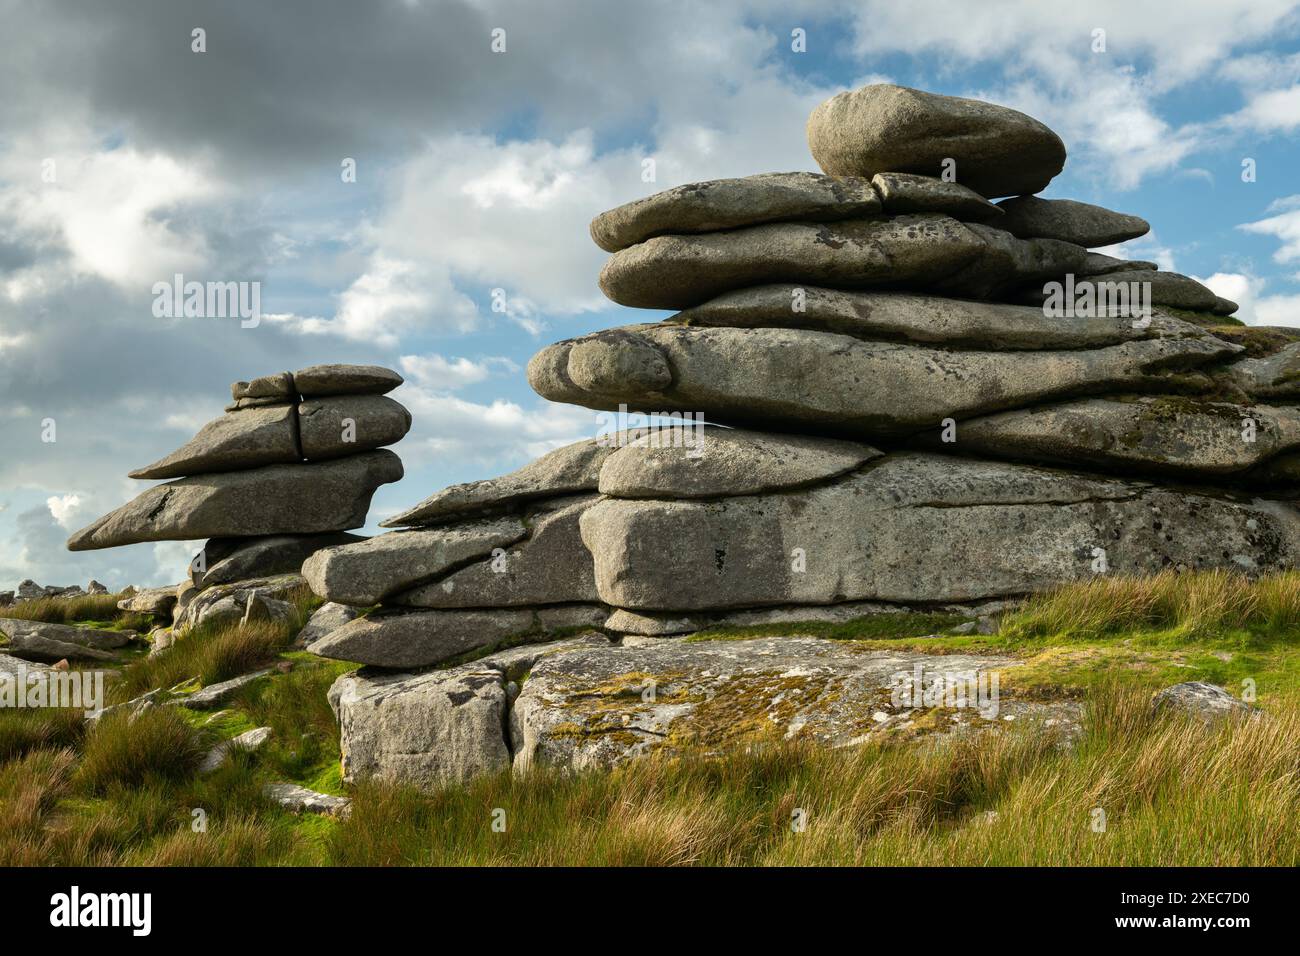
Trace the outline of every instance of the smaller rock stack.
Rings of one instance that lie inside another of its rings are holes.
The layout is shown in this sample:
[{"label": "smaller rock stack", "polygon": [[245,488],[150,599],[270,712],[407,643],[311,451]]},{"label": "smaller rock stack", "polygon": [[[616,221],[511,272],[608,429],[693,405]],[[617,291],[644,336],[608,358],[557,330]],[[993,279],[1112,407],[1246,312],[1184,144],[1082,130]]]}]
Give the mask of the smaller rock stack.
[{"label": "smaller rock stack", "polygon": [[171,599],[166,589],[151,589],[128,598],[130,608],[165,614],[170,605],[181,610],[201,591],[277,574],[296,574],[306,558],[322,547],[363,540],[345,531],[363,526],[374,490],[403,476],[400,458],[383,447],[399,441],[409,430],[412,417],[404,407],[385,395],[404,381],[396,372],[376,366],[320,365],[232,384],[232,401],[225,414],[204,426],[189,442],[162,459],[130,473],[133,478],[169,479],[71,536],[67,546],[75,551],[162,540],[210,539],[191,564],[190,577]]}]

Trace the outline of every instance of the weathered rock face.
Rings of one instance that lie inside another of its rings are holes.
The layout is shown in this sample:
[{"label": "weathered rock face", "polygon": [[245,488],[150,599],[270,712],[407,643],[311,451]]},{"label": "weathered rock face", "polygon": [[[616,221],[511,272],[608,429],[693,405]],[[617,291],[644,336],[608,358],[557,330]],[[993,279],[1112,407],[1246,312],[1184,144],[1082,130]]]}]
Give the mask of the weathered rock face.
[{"label": "weathered rock face", "polygon": [[248,469],[268,465],[337,458],[395,443],[409,430],[411,417],[404,407],[380,395],[359,395],[311,399],[298,406],[281,404],[240,408],[209,423],[186,445],[159,461],[130,473],[130,477],[143,479],[166,478]]},{"label": "weathered rock face", "polygon": [[1138,327],[1129,317],[1088,316],[1068,320],[1046,315],[1041,307],[963,300],[931,295],[888,292],[858,292],[774,283],[731,292],[681,312],[668,321],[694,326],[745,328],[799,328],[854,336],[865,340],[900,341],[940,345],[949,348],[997,349],[1006,351],[1091,348],[1160,335],[1197,335],[1197,330],[1182,321],[1156,318],[1149,327]]},{"label": "weathered rock face", "polygon": [[374,605],[391,595],[444,575],[469,561],[491,554],[524,538],[528,532],[523,522],[514,516],[468,522],[449,527],[390,532],[354,544],[320,550],[304,563],[303,574],[313,591],[328,600],[359,606]]},{"label": "weathered rock face", "polygon": [[456,518],[496,511],[549,497],[595,491],[602,463],[626,437],[615,434],[605,440],[593,439],[574,443],[545,454],[518,470],[497,478],[451,486],[433,495],[414,507],[382,523],[382,527],[404,527],[434,524]]},{"label": "weathered rock face", "polygon": [[[1194,494],[1135,482],[1095,478],[1025,466],[920,454],[890,455],[837,482],[803,491],[705,501],[606,499],[587,511],[581,523],[582,537],[593,554],[598,592],[607,605],[637,610],[696,610],[776,604],[830,604],[863,599],[906,603],[968,601],[1031,593],[1096,575],[1099,556],[1111,573],[1151,573],[1166,568],[1227,568],[1262,572],[1291,566],[1300,554],[1300,513],[1289,503]],[[942,541],[941,556],[926,544]]]},{"label": "weathered rock face", "polygon": [[1300,448],[1300,410],[1282,407],[1243,406],[1219,402],[1200,402],[1184,398],[1133,398],[1125,401],[1091,399],[1003,413],[962,422],[955,445],[963,452],[1091,467],[1119,468],[1151,474],[1180,474],[1192,477],[1229,475],[1255,468],[1277,455]]},{"label": "weathered rock face", "polygon": [[299,534],[346,530],[363,526],[372,494],[381,485],[402,478],[401,459],[384,449],[330,462],[267,466],[249,470],[183,478],[148,490],[132,501],[73,535],[68,542],[68,550],[79,551],[148,541],[177,540],[248,535]]},{"label": "weathered rock face", "polygon": [[525,519],[528,526],[528,537],[482,560],[449,574],[437,581],[395,596],[390,603],[400,606],[443,608],[509,607],[598,601],[590,556],[582,541],[579,529],[580,516],[598,499],[593,495],[555,499],[530,510]]},{"label": "weathered rock face", "polygon": [[197,589],[244,580],[282,574],[297,574],[308,557],[322,549],[365,541],[364,537],[344,532],[316,535],[276,535],[253,538],[216,538],[209,541],[190,563],[190,580]]},{"label": "weathered rock face", "polygon": [[1180,712],[1208,724],[1234,718],[1239,719],[1250,717],[1258,713],[1253,707],[1239,700],[1222,688],[1205,682],[1196,681],[1177,684],[1158,692],[1153,698],[1153,707],[1158,710],[1165,709]]},{"label": "weathered rock face", "polygon": [[115,661],[119,658],[112,652],[138,640],[139,635],[130,631],[117,631],[78,627],[39,621],[0,618],[0,632],[9,640],[3,649],[6,654],[31,661],[53,663],[63,659],[74,660]]},{"label": "weathered rock face", "polygon": [[289,404],[296,398],[298,393],[292,374],[287,371],[259,377],[252,380],[232,383],[231,388],[232,399],[237,402],[244,400],[273,400]]},{"label": "weathered rock face", "polygon": [[130,473],[130,477],[142,479],[176,478],[181,476],[230,471],[300,461],[302,457],[295,435],[295,413],[292,405],[269,405],[264,407],[251,407],[227,414],[205,425],[193,439],[163,459]]},{"label": "weathered rock face", "polygon": [[893,215],[924,212],[941,213],[963,221],[981,221],[1000,218],[1003,210],[974,191],[956,182],[949,182],[929,176],[892,172],[882,172],[873,176],[871,181],[885,211]]},{"label": "weathered rock face", "polygon": [[1260,399],[1294,399],[1300,396],[1300,342],[1294,342],[1281,348],[1273,354],[1257,358],[1243,358],[1227,367],[1223,373],[1234,385],[1253,398]]},{"label": "weathered rock face", "polygon": [[[1204,312],[1213,313],[1219,303],[1219,297],[1202,284],[1191,278],[1177,273],[1137,269],[1122,269],[1106,273],[1089,281],[1096,283],[1123,283],[1136,288],[1148,286],[1151,304]],[[1043,301],[1045,297],[1041,288],[1030,287],[1024,297],[1028,301],[1037,303]]]},{"label": "weathered rock face", "polygon": [[[1300,555],[1300,344],[1278,330],[1234,329],[1217,319],[1236,307],[1190,278],[1088,250],[1145,234],[1146,221],[1087,204],[1033,197],[1063,166],[1065,147],[1042,123],[1002,107],[880,84],[832,98],[812,115],[808,140],[827,175],[781,173],[679,186],[596,216],[591,235],[611,255],[600,285],[619,304],[683,311],[666,322],[606,330],[544,348],[529,365],[529,381],[545,399],[652,416],[645,430],[567,445],[504,477],[446,488],[384,524],[409,529],[314,553],[302,567],[314,590],[337,602],[302,634],[314,654],[368,665],[338,681],[330,695],[342,728],[345,778],[380,776],[432,786],[506,768],[610,766],[642,753],[709,753],[785,739],[849,746],[879,733],[986,730],[1022,715],[1077,732],[1077,707],[1004,699],[1002,714],[894,702],[892,679],[916,666],[975,677],[1014,662],[990,656],[892,654],[851,643],[784,636],[712,643],[694,632],[711,626],[836,621],[913,609],[968,616],[959,633],[995,633],[997,616],[1024,595],[1104,574],[1226,568],[1255,573],[1294,567]],[[386,388],[385,376],[306,370],[236,389],[238,411],[297,407],[301,458],[333,454],[345,409]],[[240,594],[181,595],[181,618],[238,611]],[[358,430],[400,436],[410,421],[377,398]],[[1138,289],[1135,311],[1097,309],[1097,290]],[[1146,314],[1148,300],[1200,315]],[[601,628],[579,640],[553,641],[568,628]],[[253,591],[246,600],[270,607],[276,597]]]},{"label": "weathered rock face", "polygon": [[994,225],[1020,238],[1053,238],[1086,247],[1106,246],[1140,237],[1150,231],[1149,223],[1138,217],[1119,213],[1097,206],[1072,200],[1047,200],[1034,196],[1018,196],[998,203],[1005,214]]},{"label": "weathered rock face", "polygon": [[298,409],[298,423],[302,456],[312,461],[336,458],[392,444],[400,440],[410,428],[411,416],[403,406],[379,394],[313,398],[303,402]]},{"label": "weathered rock face", "polygon": [[226,625],[238,623],[246,618],[251,620],[272,619],[289,620],[295,613],[292,606],[285,599],[306,587],[303,577],[295,573],[243,580],[229,584],[215,584],[193,594],[183,605],[179,603],[174,611],[173,630],[178,634],[201,624],[217,624]]},{"label": "weathered rock face", "polygon": [[136,632],[82,627],[32,620],[0,618],[0,632],[16,643],[31,635],[99,650],[115,650],[136,642],[140,638]]},{"label": "weathered rock face", "polygon": [[143,589],[120,599],[117,604],[119,609],[129,611],[164,616],[169,615],[176,602],[178,584],[164,587]]},{"label": "weathered rock face", "polygon": [[518,608],[467,610],[380,611],[356,619],[310,644],[307,649],[318,656],[388,668],[416,668],[440,664],[464,654],[506,644],[539,642],[547,640],[559,629],[601,626],[608,610],[598,605],[570,605],[550,608]]},{"label": "weathered rock face", "polygon": [[333,602],[327,602],[317,609],[296,637],[294,643],[294,647],[305,647],[327,636],[344,625],[356,619],[358,613],[356,608]]},{"label": "weathered rock face", "polygon": [[709,428],[698,433],[698,439],[692,447],[661,441],[661,436],[652,433],[634,441],[609,456],[601,470],[599,489],[602,494],[623,498],[703,498],[752,494],[815,484],[843,475],[881,454],[867,445],[820,438]]},{"label": "weathered rock face", "polygon": [[341,395],[384,394],[403,384],[403,377],[392,370],[377,366],[367,366],[343,364],[323,364],[302,369],[292,374],[294,389],[305,398]]},{"label": "weathered rock face", "polygon": [[661,309],[683,309],[736,289],[773,282],[792,282],[847,289],[941,287],[955,295],[987,298],[996,293],[1078,271],[1086,258],[1083,248],[1051,240],[1020,240],[998,230],[930,213],[879,219],[825,223],[778,223],[698,235],[662,235],[615,253],[601,271],[600,286],[609,298],[620,305]]},{"label": "weathered rock face", "polygon": [[[663,638],[622,647],[591,645],[564,650],[537,659],[510,713],[511,743],[517,772],[544,765],[572,769],[607,768],[644,754],[710,754],[785,741],[802,741],[835,747],[856,744],[888,734],[920,734],[926,723],[940,733],[991,728],[1008,719],[1060,720],[1063,712],[991,691],[997,673],[1017,666],[1013,659],[988,655],[933,655],[871,651],[855,642],[789,636],[746,640],[692,642]],[[953,686],[948,702],[935,688]]]},{"label": "weathered rock face", "polygon": [[1016,110],[976,100],[934,94],[890,84],[875,84],[838,94],[820,105],[811,115],[807,128],[808,145],[818,165],[830,175],[870,176],[880,172],[911,172],[939,178],[954,160],[957,182],[987,197],[1038,193],[1063,167],[1067,151],[1058,136],[1041,123]]},{"label": "weathered rock face", "polygon": [[433,787],[507,769],[512,761],[505,731],[510,682],[542,656],[579,642],[571,641],[553,645],[509,651],[452,669],[418,674],[377,674],[365,671],[340,677],[328,694],[340,725],[343,781],[350,782],[372,777]]},{"label": "weathered rock face", "polygon": [[548,399],[599,409],[617,409],[621,403],[641,411],[694,410],[717,422],[840,431],[867,439],[938,426],[941,422],[1092,391],[1160,389],[1165,369],[1190,367],[1238,353],[1241,348],[1208,336],[1162,337],[1091,349],[1005,353],[943,350],[893,343],[864,342],[846,336],[803,330],[645,326],[595,334],[547,347],[529,363],[528,376],[533,389]]},{"label": "weathered rock face", "polygon": [[1079,274],[1083,276],[1101,275],[1121,271],[1153,271],[1158,268],[1156,263],[1139,260],[1125,260],[1100,253],[1088,252],[1084,265]]},{"label": "weathered rock face", "polygon": [[761,174],[742,178],[717,180],[676,187],[604,212],[592,221],[590,231],[595,244],[612,253],[662,234],[704,233],[773,221],[849,219],[874,215],[881,211],[881,200],[868,180],[851,177],[834,177],[802,172]]}]

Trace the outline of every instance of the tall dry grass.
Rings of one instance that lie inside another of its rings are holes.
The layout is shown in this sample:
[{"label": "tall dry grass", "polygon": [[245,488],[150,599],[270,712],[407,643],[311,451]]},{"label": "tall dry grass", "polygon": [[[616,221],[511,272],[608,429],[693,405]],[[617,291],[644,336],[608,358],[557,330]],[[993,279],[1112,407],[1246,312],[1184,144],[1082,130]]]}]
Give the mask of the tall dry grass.
[{"label": "tall dry grass", "polygon": [[1002,634],[1017,637],[1057,636],[1087,638],[1130,629],[1175,629],[1188,638],[1210,636],[1228,629],[1294,630],[1300,627],[1300,572],[1282,572],[1253,580],[1241,574],[1218,570],[1180,573],[1166,572],[1144,577],[1104,576],[1065,586],[1029,599],[1023,608],[1003,622]]},{"label": "tall dry grass", "polygon": [[44,598],[25,601],[0,609],[0,617],[55,623],[95,622],[110,623],[122,628],[146,632],[152,627],[153,619],[148,615],[120,611],[117,606],[120,594],[96,594],[71,597]]},{"label": "tall dry grass", "polygon": [[[1087,712],[1085,737],[1073,749],[1047,735],[1023,730],[954,739],[931,746],[879,745],[836,751],[784,747],[715,759],[642,760],[610,773],[539,773],[523,779],[494,777],[426,796],[408,788],[372,783],[358,788],[352,817],[333,832],[328,845],[332,862],[356,865],[446,864],[575,865],[1170,865],[1211,864],[1294,865],[1300,861],[1300,830],[1293,824],[1300,807],[1300,713],[1292,710],[1263,719],[1207,728],[1184,717],[1152,712],[1149,695],[1115,687],[1099,693]],[[493,809],[505,810],[506,832],[492,830]],[[795,811],[802,811],[806,827],[795,830]],[[1097,810],[1104,814],[1105,830],[1096,831]]]}]

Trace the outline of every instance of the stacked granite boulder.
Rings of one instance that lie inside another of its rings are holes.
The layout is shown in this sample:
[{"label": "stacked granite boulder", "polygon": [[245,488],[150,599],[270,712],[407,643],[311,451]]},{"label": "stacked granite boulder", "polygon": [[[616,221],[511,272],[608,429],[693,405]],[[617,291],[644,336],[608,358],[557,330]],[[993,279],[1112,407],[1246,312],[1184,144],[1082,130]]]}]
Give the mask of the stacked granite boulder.
[{"label": "stacked granite boulder", "polygon": [[[1300,463],[1300,347],[1287,332],[1230,325],[1234,305],[1190,278],[1092,250],[1146,234],[1146,221],[1084,203],[1035,197],[1064,166],[1065,146],[1047,126],[1008,108],[881,84],[837,95],[812,113],[807,138],[823,174],[779,173],[679,186],[597,216],[590,232],[611,257],[599,277],[605,295],[623,306],[678,311],[663,321],[608,330],[543,348],[527,368],[530,385],[545,398],[603,411],[657,415],[650,428],[572,444],[500,479],[447,488],[387,524],[408,529],[317,553],[303,570],[314,590],[335,602],[385,606],[315,642],[313,652],[400,671],[443,664],[476,649],[553,638],[558,628],[604,623],[577,653],[527,657],[532,676],[520,692],[508,664],[482,663],[422,674],[365,672],[342,679],[331,696],[344,728],[345,772],[403,774],[422,752],[430,773],[546,758],[603,733],[595,724],[574,728],[544,687],[577,688],[636,667],[638,656],[608,638],[670,636],[717,623],[843,619],[896,608],[986,607],[1098,574],[1215,567],[1257,572],[1294,567],[1300,557],[1300,515],[1293,502]],[[429,726],[455,720],[444,693],[484,708],[480,723],[510,726],[506,741],[457,764],[458,731],[430,735]],[[708,420],[705,429],[653,428],[665,414]],[[635,739],[663,739],[663,726]],[[418,741],[397,725],[422,727]]]},{"label": "stacked granite boulder", "polygon": [[[402,478],[401,459],[384,447],[400,440],[412,424],[408,410],[385,394],[403,383],[400,375],[383,367],[351,365],[320,365],[232,384],[232,401],[223,415],[204,426],[190,441],[164,458],[130,473],[134,479],[174,479],[153,487],[73,535],[66,544],[71,551],[88,550],[149,541],[209,539],[189,567],[189,579],[176,588],[147,589],[124,598],[123,608],[162,615],[172,613],[179,623],[193,623],[198,610],[225,596],[247,613],[249,595],[213,591],[288,574],[266,593],[280,593],[302,584],[296,576],[304,560],[320,548],[365,540],[347,531],[364,525],[373,493],[379,486]],[[193,604],[202,591],[212,599]]]}]

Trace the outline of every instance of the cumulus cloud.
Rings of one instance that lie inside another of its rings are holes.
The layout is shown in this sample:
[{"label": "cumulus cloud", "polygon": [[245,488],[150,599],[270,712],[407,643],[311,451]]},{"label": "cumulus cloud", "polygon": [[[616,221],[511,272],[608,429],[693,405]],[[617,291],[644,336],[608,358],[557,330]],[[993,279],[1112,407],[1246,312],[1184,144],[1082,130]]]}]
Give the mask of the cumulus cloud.
[{"label": "cumulus cloud", "polygon": [[1277,211],[1277,214],[1258,221],[1242,224],[1237,228],[1250,233],[1274,236],[1282,242],[1274,254],[1273,259],[1280,263],[1288,263],[1300,260],[1300,195],[1294,195],[1274,202],[1270,207],[1270,211]]},{"label": "cumulus cloud", "polygon": [[1228,123],[1262,132],[1290,132],[1300,128],[1300,83],[1286,88],[1269,90],[1253,95],[1244,108],[1226,119]]},{"label": "cumulus cloud", "polygon": [[521,371],[516,363],[506,357],[490,357],[477,362],[463,357],[450,359],[438,354],[422,355],[404,355],[399,359],[401,371],[418,385],[431,390],[453,391],[462,387],[484,381],[496,370],[516,373]]}]

